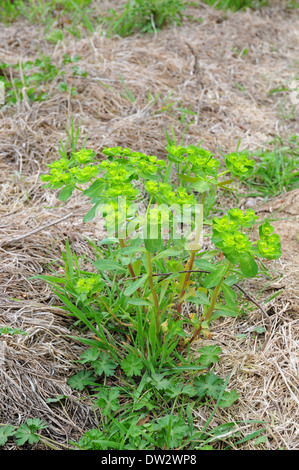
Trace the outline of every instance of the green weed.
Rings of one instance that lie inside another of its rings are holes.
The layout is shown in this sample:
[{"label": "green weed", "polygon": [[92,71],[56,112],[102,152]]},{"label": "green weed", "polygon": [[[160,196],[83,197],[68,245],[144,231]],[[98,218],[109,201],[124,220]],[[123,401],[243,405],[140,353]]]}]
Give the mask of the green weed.
[{"label": "green weed", "polygon": [[261,149],[250,155],[258,160],[254,171],[250,178],[244,183],[253,189],[256,196],[273,197],[288,191],[299,187],[299,136],[293,135],[286,144],[280,139],[273,150]]},{"label": "green weed", "polygon": [[[69,88],[67,83],[64,78],[66,70],[65,68],[66,64],[74,63],[72,70],[72,76],[86,76],[86,72],[80,70],[76,64],[81,58],[77,56],[72,58],[65,54],[61,65],[55,65],[52,61],[50,56],[41,56],[34,61],[27,61],[23,63],[16,64],[0,63],[0,81],[4,84],[5,94],[5,106],[11,106],[26,100],[30,102],[46,100],[49,96],[50,89],[54,87],[54,92],[67,92],[76,93],[75,87]],[[57,82],[56,86],[52,87],[53,82]]]},{"label": "green weed", "polygon": [[140,32],[143,33],[153,33],[160,30],[165,24],[169,24],[174,22],[179,25],[181,24],[183,12],[185,8],[184,3],[180,0],[129,0],[124,6],[120,14],[117,14],[115,10],[111,9],[109,11],[109,15],[105,18],[104,23],[108,28],[109,34],[117,34],[121,36],[128,36],[134,33]]},{"label": "green weed", "polygon": [[231,10],[235,11],[240,10],[247,8],[258,8],[262,6],[264,6],[268,4],[268,0],[203,0],[203,2],[216,8],[224,10]]},{"label": "green weed", "polygon": [[[81,449],[201,448],[218,440],[195,427],[191,410],[204,404],[219,407],[229,407],[239,398],[236,390],[226,391],[227,381],[217,376],[213,370],[222,352],[219,346],[203,342],[195,357],[190,346],[199,339],[211,338],[210,327],[218,318],[239,315],[238,283],[247,277],[253,278],[265,272],[265,260],[275,260],[281,256],[280,239],[269,222],[260,223],[258,240],[251,241],[250,234],[258,218],[252,210],[231,209],[221,217],[210,216],[212,201],[219,191],[234,191],[234,182],[247,179],[254,173],[255,161],[244,152],[234,152],[224,156],[224,167],[213,154],[198,146],[175,146],[168,135],[165,159],[119,147],[102,149],[104,159],[99,163],[95,152],[85,148],[67,155],[62,149],[60,159],[49,165],[49,174],[41,176],[47,187],[60,190],[59,199],[66,202],[77,188],[91,201],[92,207],[83,220],[93,220],[100,211],[105,219],[108,237],[97,244],[88,239],[94,253],[93,271],[85,271],[84,260],[78,259],[67,242],[63,260],[64,276],[57,276],[54,269],[52,274],[38,277],[49,283],[64,309],[75,319],[75,326],[82,334],[73,337],[88,346],[77,362],[85,367],[69,378],[69,385],[80,392],[87,391],[101,418],[99,428],[87,432],[77,444]],[[201,234],[204,225],[214,248],[204,250]],[[187,223],[179,209],[195,218],[188,218],[188,230],[182,234],[178,228]],[[138,203],[146,200],[146,212],[141,215],[138,211]],[[122,377],[121,381],[108,386],[115,377]],[[187,303],[191,309],[187,316],[183,311]],[[83,334],[87,330],[93,335],[88,338]],[[176,175],[176,183],[172,182],[173,169]]]}]

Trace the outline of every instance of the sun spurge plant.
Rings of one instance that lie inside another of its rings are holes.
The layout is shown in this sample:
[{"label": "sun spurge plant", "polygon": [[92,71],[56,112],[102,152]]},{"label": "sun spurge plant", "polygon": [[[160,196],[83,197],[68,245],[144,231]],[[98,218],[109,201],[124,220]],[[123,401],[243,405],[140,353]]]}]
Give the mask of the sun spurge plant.
[{"label": "sun spurge plant", "polygon": [[[85,222],[101,215],[105,218],[109,239],[118,240],[119,248],[118,263],[99,259],[95,265],[100,272],[118,273],[123,287],[122,294],[136,307],[135,312],[130,312],[130,326],[135,329],[140,341],[145,345],[147,332],[136,311],[147,318],[152,340],[149,348],[158,351],[167,336],[174,345],[173,350],[179,343],[183,348],[192,343],[200,333],[208,334],[210,322],[221,316],[238,315],[237,295],[233,287],[240,278],[257,276],[262,259],[271,260],[279,258],[281,254],[280,239],[268,221],[259,225],[259,239],[252,239],[253,230],[258,218],[252,209],[245,211],[234,207],[221,217],[214,216],[211,221],[205,218],[205,199],[208,191],[233,190],[234,181],[247,178],[254,171],[254,160],[248,158],[246,152],[235,152],[224,156],[224,165],[210,152],[193,144],[187,147],[167,145],[165,159],[120,147],[105,148],[101,151],[105,158],[100,160],[93,150],[84,148],[77,152],[73,152],[69,159],[64,157],[48,165],[50,172],[41,179],[54,189],[60,189],[59,200],[66,201],[77,188],[90,199],[92,206],[84,218]],[[112,309],[108,306],[103,281],[90,276],[90,279],[77,279],[77,299],[97,298],[98,303],[112,313]],[[195,305],[200,315],[193,313],[187,318],[181,314],[185,302]],[[206,250],[203,236],[210,237],[214,250]],[[123,318],[123,308],[113,312],[113,319],[119,315]],[[183,327],[185,323],[189,325],[189,335]],[[176,177],[174,182],[171,177],[174,169]]]}]

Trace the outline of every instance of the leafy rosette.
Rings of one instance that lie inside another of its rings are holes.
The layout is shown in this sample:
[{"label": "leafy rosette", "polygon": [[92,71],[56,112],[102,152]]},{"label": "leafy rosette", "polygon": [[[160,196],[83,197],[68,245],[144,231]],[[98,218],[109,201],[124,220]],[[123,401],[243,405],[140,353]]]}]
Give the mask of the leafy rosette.
[{"label": "leafy rosette", "polygon": [[240,227],[249,227],[253,226],[258,218],[255,213],[252,209],[247,209],[245,213],[240,209],[236,208],[235,208],[228,210],[228,214],[231,220],[236,222]]},{"label": "leafy rosette", "polygon": [[223,216],[222,218],[214,217],[213,222],[213,234],[212,241],[223,253],[230,262],[235,265],[239,264],[242,273],[248,277],[255,277],[258,271],[258,267],[254,257],[262,257],[268,259],[278,259],[281,255],[281,250],[280,239],[278,235],[273,233],[275,229],[267,222],[259,226],[259,239],[256,244],[251,242],[247,234],[243,232],[244,228],[253,226],[257,218],[253,210],[249,209],[244,213],[242,210],[236,208],[228,210],[228,215]]},{"label": "leafy rosette", "polygon": [[226,167],[232,175],[239,179],[247,178],[249,176],[253,173],[255,164],[255,159],[248,159],[246,152],[234,152],[224,157]]},{"label": "leafy rosette", "polygon": [[274,233],[274,227],[268,222],[266,222],[259,227],[259,240],[257,243],[257,248],[261,256],[265,258],[270,260],[277,259],[281,256],[281,244],[279,235]]},{"label": "leafy rosette", "polygon": [[249,237],[245,234],[238,231],[238,225],[235,220],[230,220],[228,216],[224,216],[222,219],[215,217],[213,220],[213,234],[212,241],[223,253],[230,262],[235,265],[239,264],[242,273],[248,277],[255,277],[258,271],[258,267],[254,259],[252,252],[253,247]]}]

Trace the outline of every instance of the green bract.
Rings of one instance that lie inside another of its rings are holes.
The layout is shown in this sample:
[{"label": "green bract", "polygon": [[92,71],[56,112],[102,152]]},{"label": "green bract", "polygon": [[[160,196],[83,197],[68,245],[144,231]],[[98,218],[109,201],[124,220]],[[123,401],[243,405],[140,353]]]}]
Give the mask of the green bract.
[{"label": "green bract", "polygon": [[222,236],[222,246],[223,250],[228,247],[232,247],[239,253],[243,253],[251,250],[252,244],[250,241],[248,236],[239,232],[229,233],[225,232]]},{"label": "green bract", "polygon": [[255,162],[253,159],[248,159],[246,153],[239,152],[239,153],[235,152],[225,156],[225,162],[226,166],[231,173],[238,178],[242,178],[250,176],[253,173]]},{"label": "green bract", "polygon": [[259,227],[259,235],[260,239],[257,243],[257,247],[260,254],[265,258],[270,260],[273,259],[278,259],[281,255],[281,245],[280,238],[277,234],[273,234],[274,228],[269,222],[266,222]]},{"label": "green bract", "polygon": [[228,211],[229,216],[232,220],[236,221],[237,224],[242,227],[249,227],[253,225],[258,218],[259,217],[255,215],[255,212],[251,209],[247,209],[245,215],[242,210],[237,208],[233,208]]},{"label": "green bract", "polygon": [[73,154],[73,158],[80,164],[88,163],[92,161],[95,158],[96,154],[93,150],[84,148],[77,152],[74,152]]},{"label": "green bract", "polygon": [[[233,208],[228,211],[228,215],[223,216],[222,218],[214,217],[213,222],[213,235],[212,240],[217,248],[219,248],[230,262],[235,265],[240,264],[240,268],[243,274],[250,277],[256,275],[258,270],[254,257],[258,254],[267,259],[275,259],[280,257],[281,253],[279,236],[273,233],[274,229],[267,221],[259,227],[260,240],[256,242],[258,251],[257,253],[247,234],[242,233],[244,228],[253,226],[257,218],[253,209],[248,209],[245,213],[238,208]],[[240,226],[241,231],[237,231]]]},{"label": "green bract", "polygon": [[261,239],[266,238],[274,232],[274,228],[267,220],[266,222],[261,225],[260,224],[259,231],[259,235]]},{"label": "green bract", "polygon": [[236,222],[234,220],[230,220],[229,216],[226,215],[221,218],[215,217],[213,220],[213,230],[214,230],[218,232],[229,232],[234,231],[236,230],[238,226]]}]

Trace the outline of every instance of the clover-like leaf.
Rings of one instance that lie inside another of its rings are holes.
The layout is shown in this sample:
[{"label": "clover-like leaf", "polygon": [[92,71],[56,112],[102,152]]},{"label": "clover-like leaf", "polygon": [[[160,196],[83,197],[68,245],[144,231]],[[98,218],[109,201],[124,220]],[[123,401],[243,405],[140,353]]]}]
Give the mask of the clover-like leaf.
[{"label": "clover-like leaf", "polygon": [[98,347],[94,346],[92,346],[92,347],[86,350],[80,355],[80,359],[79,362],[83,364],[87,363],[91,363],[97,360],[101,352],[101,351]]},{"label": "clover-like leaf", "polygon": [[4,446],[6,443],[9,437],[14,435],[16,431],[15,430],[15,426],[7,424],[9,425],[0,426],[0,446]]},{"label": "clover-like leaf", "polygon": [[233,391],[228,391],[223,394],[221,399],[219,403],[219,406],[222,407],[222,408],[231,406],[234,402],[238,400],[239,396],[239,395],[236,390],[231,390]]},{"label": "clover-like leaf", "polygon": [[106,353],[102,352],[99,356],[97,360],[96,360],[91,364],[96,374],[99,375],[105,374],[106,376],[110,376],[114,375],[114,372],[117,366],[117,363],[109,357]]},{"label": "clover-like leaf", "polygon": [[175,415],[167,415],[157,420],[157,421],[153,426],[153,428],[156,432],[156,437],[162,448],[166,442],[167,448],[174,448],[178,447],[181,443],[183,438],[187,436],[189,429],[184,420]]},{"label": "clover-like leaf", "polygon": [[147,378],[147,382],[151,384],[156,390],[161,391],[166,390],[167,388],[171,387],[171,382],[167,379],[163,376],[165,375],[153,373],[151,377]]},{"label": "clover-like leaf", "polygon": [[76,374],[70,377],[67,382],[70,387],[77,390],[82,391],[86,386],[90,385],[94,385],[95,383],[96,378],[94,376],[91,371],[81,370],[83,371],[80,371]]},{"label": "clover-like leaf", "polygon": [[89,430],[80,438],[78,442],[78,446],[83,450],[106,450],[105,447],[105,436],[103,432],[98,429],[94,428]]},{"label": "clover-like leaf", "polygon": [[217,399],[221,391],[223,384],[223,380],[215,375],[215,374],[211,372],[204,375],[201,375],[194,380],[194,386],[199,397],[202,398],[206,396]]},{"label": "clover-like leaf", "polygon": [[117,411],[119,407],[119,399],[120,391],[116,387],[114,388],[101,390],[97,395],[97,399],[96,402],[97,406],[101,409],[101,413],[105,416],[109,415],[112,411]]},{"label": "clover-like leaf", "polygon": [[128,377],[136,376],[140,376],[143,368],[143,362],[141,358],[137,356],[133,353],[129,353],[126,357],[121,366],[125,373]]},{"label": "clover-like leaf", "polygon": [[40,438],[39,434],[36,432],[47,427],[47,426],[43,421],[38,418],[34,418],[32,419],[27,419],[25,423],[22,423],[18,429],[15,434],[15,438],[17,445],[21,446],[28,442],[29,444],[33,444],[38,442]]},{"label": "clover-like leaf", "polygon": [[202,348],[199,350],[200,354],[199,361],[202,365],[207,367],[208,366],[219,361],[219,353],[220,355],[222,351],[221,348],[213,345],[209,345],[211,346],[206,346]]},{"label": "clover-like leaf", "polygon": [[182,383],[180,383],[175,385],[173,384],[165,391],[166,395],[170,398],[175,398],[180,395],[187,395],[191,397],[195,396],[196,395],[196,391],[194,387],[190,384],[185,385]]}]

